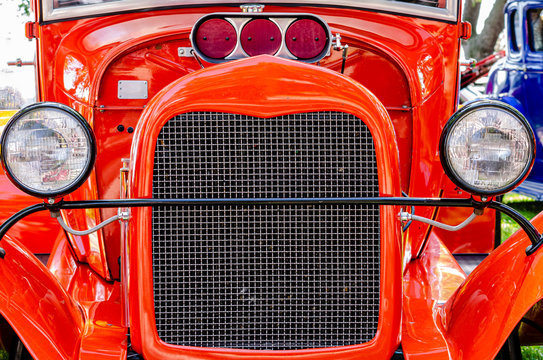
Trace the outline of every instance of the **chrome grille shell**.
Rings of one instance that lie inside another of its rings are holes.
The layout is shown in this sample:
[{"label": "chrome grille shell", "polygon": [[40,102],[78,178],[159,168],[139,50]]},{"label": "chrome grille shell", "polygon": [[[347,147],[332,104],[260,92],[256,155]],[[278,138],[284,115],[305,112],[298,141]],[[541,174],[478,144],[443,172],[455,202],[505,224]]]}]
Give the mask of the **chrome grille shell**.
[{"label": "chrome grille shell", "polygon": [[[302,205],[248,206],[229,205],[185,208],[153,208],[153,274],[155,315],[158,334],[168,344],[208,347],[280,350],[339,346],[363,343],[372,339],[376,333],[379,314],[380,274],[380,219],[378,206],[332,205],[310,207]],[[174,117],[163,127],[156,144],[153,184],[153,198],[248,198],[377,197],[379,190],[374,146],[370,132],[362,121],[350,114],[335,112],[321,112],[289,115],[268,119],[225,113],[187,113]]]}]

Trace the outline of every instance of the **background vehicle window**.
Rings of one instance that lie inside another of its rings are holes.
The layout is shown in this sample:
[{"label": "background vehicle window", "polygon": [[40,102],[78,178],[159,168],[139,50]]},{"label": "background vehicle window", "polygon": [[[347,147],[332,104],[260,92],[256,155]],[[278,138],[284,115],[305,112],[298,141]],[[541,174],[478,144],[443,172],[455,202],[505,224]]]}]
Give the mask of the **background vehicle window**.
[{"label": "background vehicle window", "polygon": [[122,0],[54,0],[53,2],[53,6],[55,9],[60,8],[76,6],[83,5],[97,4],[111,2],[117,2]]},{"label": "background vehicle window", "polygon": [[531,9],[527,11],[528,25],[529,44],[532,51],[543,51],[543,9]]},{"label": "background vehicle window", "polygon": [[416,4],[421,5],[433,7],[444,8],[446,7],[446,1],[444,0],[396,0],[394,1],[403,2],[407,2]]},{"label": "background vehicle window", "polygon": [[511,12],[510,19],[510,23],[511,25],[509,29],[511,38],[511,51],[515,52],[519,52],[522,47],[522,23],[518,12],[519,11],[515,10]]}]

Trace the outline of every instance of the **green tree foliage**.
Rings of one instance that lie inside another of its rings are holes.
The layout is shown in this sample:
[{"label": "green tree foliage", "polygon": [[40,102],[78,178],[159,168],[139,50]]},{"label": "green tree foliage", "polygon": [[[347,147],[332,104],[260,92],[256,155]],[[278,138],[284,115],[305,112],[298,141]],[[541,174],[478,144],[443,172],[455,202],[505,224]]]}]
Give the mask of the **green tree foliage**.
[{"label": "green tree foliage", "polygon": [[18,3],[18,7],[19,11],[22,15],[29,16],[30,16],[30,10],[31,12],[30,4],[30,0],[12,0],[10,1],[15,1]]}]

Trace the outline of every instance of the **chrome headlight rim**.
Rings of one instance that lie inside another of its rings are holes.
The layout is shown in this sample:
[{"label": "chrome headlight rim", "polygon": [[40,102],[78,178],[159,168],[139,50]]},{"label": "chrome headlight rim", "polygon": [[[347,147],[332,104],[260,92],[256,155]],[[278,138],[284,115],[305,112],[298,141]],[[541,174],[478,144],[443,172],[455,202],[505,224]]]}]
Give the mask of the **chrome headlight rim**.
[{"label": "chrome headlight rim", "polygon": [[[504,194],[518,187],[526,178],[529,174],[535,161],[536,144],[535,139],[535,135],[529,122],[520,111],[505,103],[494,100],[477,100],[467,104],[453,114],[444,127],[440,138],[439,151],[440,160],[445,173],[452,182],[460,188],[473,195],[484,197],[490,197]],[[469,114],[481,108],[491,108],[493,107],[506,112],[518,119],[525,129],[528,134],[530,142],[531,150],[529,154],[530,158],[520,175],[512,182],[506,186],[491,190],[486,190],[475,187],[463,180],[454,170],[446,154],[446,148],[451,132],[455,125]]]},{"label": "chrome headlight rim", "polygon": [[[72,192],[81,186],[86,181],[93,169],[96,158],[96,141],[92,129],[84,117],[77,111],[63,104],[52,102],[39,102],[27,106],[17,112],[7,123],[0,137],[0,161],[5,173],[10,181],[20,190],[32,196],[39,198],[57,198],[63,196]],[[22,184],[12,172],[6,160],[6,151],[4,151],[7,139],[11,129],[22,117],[33,111],[48,109],[63,112],[74,119],[79,124],[87,139],[89,146],[89,156],[85,170],[81,172],[78,177],[69,184],[55,191],[37,191]]]}]

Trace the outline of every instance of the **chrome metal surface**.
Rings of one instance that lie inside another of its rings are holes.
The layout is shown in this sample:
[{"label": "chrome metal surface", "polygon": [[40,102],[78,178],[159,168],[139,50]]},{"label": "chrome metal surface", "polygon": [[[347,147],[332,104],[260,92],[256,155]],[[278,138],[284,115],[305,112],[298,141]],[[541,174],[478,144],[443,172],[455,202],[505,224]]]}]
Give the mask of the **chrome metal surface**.
[{"label": "chrome metal surface", "polygon": [[398,215],[399,220],[403,222],[410,221],[410,220],[422,222],[445,230],[450,231],[456,231],[460,230],[466,226],[470,223],[479,215],[474,211],[471,215],[458,225],[450,225],[446,224],[430,219],[403,211],[401,211]]},{"label": "chrome metal surface", "polygon": [[[121,243],[120,260],[121,290],[122,325],[128,328],[130,325],[129,309],[130,305],[129,296],[129,270],[130,266],[128,246],[128,229],[130,217],[130,208],[126,207],[118,207],[118,216],[120,224],[120,239]],[[120,172],[120,199],[127,199],[129,196],[129,180],[130,158],[121,158],[122,165]]]},{"label": "chrome metal surface", "polygon": [[178,56],[181,57],[193,57],[193,51],[194,51],[192,47],[179,47],[178,50]]},{"label": "chrome metal surface", "polygon": [[129,186],[129,175],[130,159],[128,158],[121,158],[122,166],[120,169],[120,199],[126,199],[128,198]]},{"label": "chrome metal surface", "polygon": [[[350,345],[367,342],[375,336],[379,314],[380,268],[380,227],[379,206],[371,204],[245,204],[227,203],[189,207],[153,206],[153,274],[155,313],[158,335],[166,343],[192,346],[282,350]],[[153,199],[310,198],[377,197],[379,192],[374,147],[371,135],[361,120],[349,114],[333,112],[290,115],[268,119],[221,113],[192,113],[176,116],[165,125],[157,141],[153,179]]]},{"label": "chrome metal surface", "polygon": [[333,48],[334,50],[339,51],[343,50],[345,46],[341,42],[341,35],[338,33],[336,33],[332,38]]},{"label": "chrome metal surface", "polygon": [[243,4],[245,5],[240,5],[242,12],[254,13],[258,13],[263,12],[263,10],[265,6],[264,4]]},{"label": "chrome metal surface", "polygon": [[85,236],[97,231],[102,228],[111,223],[117,220],[121,219],[120,214],[115,215],[109,218],[97,225],[93,227],[86,230],[81,231],[70,228],[64,221],[60,214],[60,211],[51,211],[51,217],[56,218],[60,226],[67,232],[74,235],[81,236]]},{"label": "chrome metal surface", "polygon": [[148,99],[148,85],[147,81],[133,80],[118,80],[118,99]]}]

